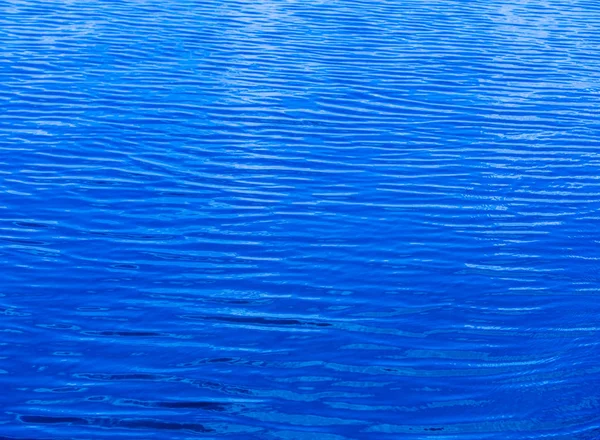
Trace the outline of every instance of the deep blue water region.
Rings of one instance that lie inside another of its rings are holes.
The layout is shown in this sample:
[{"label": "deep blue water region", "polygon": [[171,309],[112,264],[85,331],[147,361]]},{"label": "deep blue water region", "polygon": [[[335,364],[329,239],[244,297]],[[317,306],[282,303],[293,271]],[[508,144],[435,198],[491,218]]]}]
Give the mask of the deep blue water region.
[{"label": "deep blue water region", "polygon": [[596,0],[7,0],[0,3],[0,440],[319,439],[600,440],[600,3]]}]

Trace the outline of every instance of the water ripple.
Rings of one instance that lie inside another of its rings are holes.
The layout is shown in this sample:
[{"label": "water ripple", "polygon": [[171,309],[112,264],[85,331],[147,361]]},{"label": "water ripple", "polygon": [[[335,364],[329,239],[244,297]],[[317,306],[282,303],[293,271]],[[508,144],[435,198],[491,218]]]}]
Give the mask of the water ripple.
[{"label": "water ripple", "polygon": [[600,62],[598,56],[600,6],[589,0],[496,1],[274,1],[77,1],[13,0],[0,4],[0,262],[4,268],[0,285],[0,440],[113,438],[368,439],[600,439],[598,343],[598,210],[600,206]]}]

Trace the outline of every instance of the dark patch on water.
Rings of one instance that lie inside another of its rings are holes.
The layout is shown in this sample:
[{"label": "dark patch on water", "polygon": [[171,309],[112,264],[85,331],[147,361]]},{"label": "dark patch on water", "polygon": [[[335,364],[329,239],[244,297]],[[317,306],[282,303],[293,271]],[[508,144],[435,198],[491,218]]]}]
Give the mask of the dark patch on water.
[{"label": "dark patch on water", "polygon": [[201,424],[166,422],[160,420],[150,419],[131,419],[99,418],[67,417],[48,416],[20,415],[19,420],[24,423],[37,424],[60,424],[123,428],[130,429],[151,430],[184,431],[203,433],[214,432],[214,430],[207,428]]},{"label": "dark patch on water", "polygon": [[328,327],[332,324],[297,320],[293,319],[263,318],[261,317],[246,317],[204,316],[205,317],[199,316],[184,315],[183,318],[190,319],[201,319],[246,324],[269,325],[285,325],[283,326],[292,325],[309,326]]}]

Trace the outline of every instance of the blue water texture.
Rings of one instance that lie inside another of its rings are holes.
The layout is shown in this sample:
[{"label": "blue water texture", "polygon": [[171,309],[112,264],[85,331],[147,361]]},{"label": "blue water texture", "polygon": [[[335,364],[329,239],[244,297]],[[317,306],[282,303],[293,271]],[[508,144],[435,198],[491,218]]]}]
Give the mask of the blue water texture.
[{"label": "blue water texture", "polygon": [[477,440],[495,439],[600,440],[600,1],[587,0],[0,0],[0,440],[241,439],[251,440],[442,439]]}]

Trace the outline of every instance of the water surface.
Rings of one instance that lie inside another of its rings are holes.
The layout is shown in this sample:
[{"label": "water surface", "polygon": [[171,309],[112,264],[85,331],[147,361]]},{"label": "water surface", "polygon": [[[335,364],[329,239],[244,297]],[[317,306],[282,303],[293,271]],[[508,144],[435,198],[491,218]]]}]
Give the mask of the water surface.
[{"label": "water surface", "polygon": [[600,439],[599,301],[600,287],[600,4],[590,0],[376,0],[205,0],[53,1],[30,0],[0,2],[0,439],[474,439]]}]

